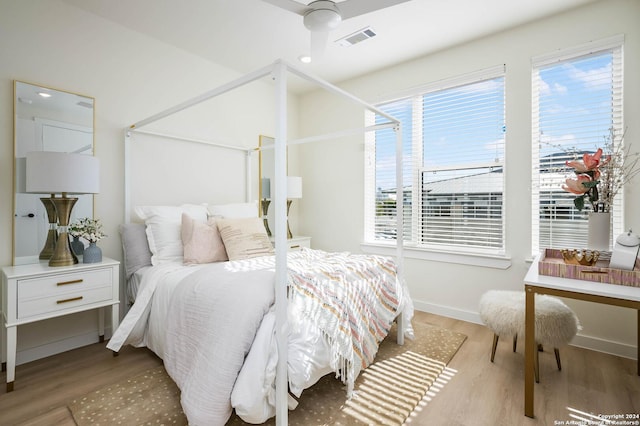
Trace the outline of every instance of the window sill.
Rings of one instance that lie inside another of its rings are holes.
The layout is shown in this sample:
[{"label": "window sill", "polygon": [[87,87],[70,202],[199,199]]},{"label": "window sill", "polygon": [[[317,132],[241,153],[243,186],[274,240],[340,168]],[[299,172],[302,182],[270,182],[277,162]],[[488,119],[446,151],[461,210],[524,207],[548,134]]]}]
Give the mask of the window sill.
[{"label": "window sill", "polygon": [[[434,261],[483,267],[499,269],[508,269],[512,263],[510,257],[506,256],[490,255],[440,251],[434,251],[423,248],[418,248],[404,245],[403,250],[405,258]],[[396,254],[396,246],[385,244],[361,243],[361,249],[366,253],[392,256]]]}]

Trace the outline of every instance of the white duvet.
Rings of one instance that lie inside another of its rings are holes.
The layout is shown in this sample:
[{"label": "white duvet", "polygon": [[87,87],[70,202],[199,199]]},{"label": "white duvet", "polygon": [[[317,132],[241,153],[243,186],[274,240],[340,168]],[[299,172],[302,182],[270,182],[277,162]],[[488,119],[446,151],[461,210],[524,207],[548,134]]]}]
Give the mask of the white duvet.
[{"label": "white duvet", "polygon": [[[272,311],[274,274],[272,257],[185,267],[177,262],[152,267],[143,277],[136,301],[108,344],[107,348],[117,351],[125,344],[150,347],[164,362],[166,369],[181,390],[181,402],[191,425],[224,425],[229,418],[233,409],[247,423],[262,423],[275,414],[275,372],[277,361],[274,326],[275,316]],[[297,396],[324,375],[332,371],[330,346],[322,334],[314,325],[292,313],[290,308],[290,323],[297,325],[289,330],[288,366],[290,392]],[[404,297],[402,307],[408,323],[411,318],[413,308],[407,293],[403,291]]]}]

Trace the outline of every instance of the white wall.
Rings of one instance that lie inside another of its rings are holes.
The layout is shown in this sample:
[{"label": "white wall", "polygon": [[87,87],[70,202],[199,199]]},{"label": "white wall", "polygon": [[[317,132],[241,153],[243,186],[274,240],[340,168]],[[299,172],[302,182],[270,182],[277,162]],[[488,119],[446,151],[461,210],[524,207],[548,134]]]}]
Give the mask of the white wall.
[{"label": "white wall", "polygon": [[[523,278],[529,266],[531,239],[530,177],[531,115],[531,57],[621,33],[625,35],[624,55],[625,59],[625,122],[629,127],[626,138],[637,152],[640,147],[640,128],[637,124],[640,107],[640,4],[637,0],[609,0],[598,2],[572,11],[468,43],[346,82],[341,87],[363,98],[373,102],[412,87],[506,63],[506,118],[507,122],[506,177],[507,252],[513,262],[507,270],[413,259],[406,259],[407,279],[417,308],[477,322],[477,305],[480,295],[488,289],[522,289]],[[312,236],[313,246],[321,249],[359,251],[363,236],[363,194],[364,168],[363,137],[350,137],[324,145],[305,145],[300,151],[300,161],[304,166],[302,174],[305,184],[305,196],[301,201],[302,233]],[[631,357],[636,357],[636,313],[629,309],[608,307],[584,302],[567,301],[580,316],[584,329],[574,343]],[[301,98],[300,129],[306,134],[320,134],[335,128],[351,128],[363,123],[362,111],[334,104],[331,97],[318,91]],[[628,184],[624,191],[627,198],[625,226],[640,230],[640,191]]]},{"label": "white wall", "polygon": [[[101,192],[95,198],[95,216],[103,221],[108,238],[99,242],[105,256],[121,260],[121,250],[117,227],[123,220],[124,127],[239,77],[235,72],[97,17],[58,1],[0,0],[0,156],[0,265],[10,265],[12,261],[13,79],[20,80],[82,94],[96,98],[96,155],[101,159]],[[137,187],[137,194],[144,194],[143,203],[218,202],[244,201],[244,185],[241,181],[245,168],[244,158],[235,153],[225,152],[195,144],[180,144],[167,140],[146,146],[141,154],[138,148],[133,164],[147,180],[148,188]],[[275,126],[274,99],[271,83],[259,81],[248,88],[222,97],[220,103],[198,109],[198,117],[207,119],[204,123],[183,114],[163,125],[161,130],[181,133],[186,125],[194,129],[188,136],[199,138],[218,138],[223,142],[239,142],[245,146],[257,146],[258,134],[273,134]],[[96,339],[97,319],[95,311],[74,316],[20,327],[18,334],[19,362],[57,350]],[[164,181],[153,177],[158,169],[148,168],[143,159],[162,159]],[[202,166],[208,174],[193,173]]]}]

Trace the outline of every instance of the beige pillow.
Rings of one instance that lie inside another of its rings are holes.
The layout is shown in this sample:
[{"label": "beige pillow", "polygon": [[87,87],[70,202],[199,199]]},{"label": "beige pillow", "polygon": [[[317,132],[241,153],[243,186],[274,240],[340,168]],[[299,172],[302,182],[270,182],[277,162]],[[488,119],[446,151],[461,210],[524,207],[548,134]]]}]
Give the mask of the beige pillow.
[{"label": "beige pillow", "polygon": [[229,260],[238,260],[251,258],[261,256],[271,255],[274,253],[272,245],[265,230],[262,219],[256,217],[252,218],[223,218],[217,219],[217,225],[228,255]]},{"label": "beige pillow", "polygon": [[209,218],[206,223],[199,222],[183,212],[182,216],[181,233],[181,237],[184,249],[183,252],[183,263],[187,265],[192,264],[210,263],[214,262],[227,261],[228,259],[222,239],[218,230],[215,218]]}]

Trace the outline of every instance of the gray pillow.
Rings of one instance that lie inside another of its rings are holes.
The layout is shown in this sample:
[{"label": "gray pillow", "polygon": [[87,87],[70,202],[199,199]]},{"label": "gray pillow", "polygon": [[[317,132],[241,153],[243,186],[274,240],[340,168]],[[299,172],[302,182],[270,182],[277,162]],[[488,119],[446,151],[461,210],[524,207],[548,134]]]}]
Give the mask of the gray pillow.
[{"label": "gray pillow", "polygon": [[146,225],[141,223],[128,223],[119,225],[119,230],[123,248],[125,273],[127,281],[138,269],[147,266],[151,266],[151,252],[149,248],[146,232]]}]

